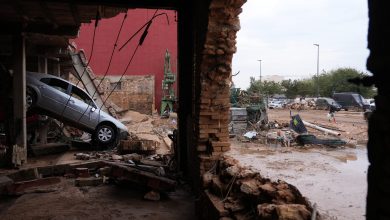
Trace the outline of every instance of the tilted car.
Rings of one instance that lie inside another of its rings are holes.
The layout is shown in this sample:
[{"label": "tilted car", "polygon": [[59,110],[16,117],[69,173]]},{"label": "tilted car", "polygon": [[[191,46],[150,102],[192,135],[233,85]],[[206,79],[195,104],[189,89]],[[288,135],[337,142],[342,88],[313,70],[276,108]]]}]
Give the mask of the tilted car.
[{"label": "tilted car", "polygon": [[91,134],[93,139],[101,145],[108,145],[114,143],[119,140],[126,138],[128,134],[127,127],[119,121],[100,109],[93,100],[86,92],[75,85],[59,77],[47,74],[27,72],[26,77],[26,96],[27,110],[39,110],[39,113],[45,114],[65,123]]}]

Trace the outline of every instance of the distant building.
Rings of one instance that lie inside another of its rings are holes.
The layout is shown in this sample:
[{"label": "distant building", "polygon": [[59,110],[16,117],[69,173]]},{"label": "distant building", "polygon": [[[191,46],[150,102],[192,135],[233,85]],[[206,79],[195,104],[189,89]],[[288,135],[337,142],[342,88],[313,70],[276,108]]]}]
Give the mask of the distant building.
[{"label": "distant building", "polygon": [[266,81],[272,81],[278,83],[282,82],[285,78],[284,76],[278,75],[268,75],[264,76],[263,80]]}]

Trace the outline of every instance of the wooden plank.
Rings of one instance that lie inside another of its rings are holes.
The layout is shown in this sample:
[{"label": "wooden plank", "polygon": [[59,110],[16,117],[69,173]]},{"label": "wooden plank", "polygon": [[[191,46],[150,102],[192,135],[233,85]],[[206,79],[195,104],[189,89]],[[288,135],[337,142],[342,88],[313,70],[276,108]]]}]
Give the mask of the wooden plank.
[{"label": "wooden plank", "polygon": [[154,190],[163,191],[169,191],[174,190],[177,184],[176,181],[166,178],[167,177],[158,176],[150,172],[143,171],[135,168],[129,167],[115,163],[111,162],[104,162],[107,166],[111,167],[111,172],[110,177],[125,179],[140,185],[149,187]]}]

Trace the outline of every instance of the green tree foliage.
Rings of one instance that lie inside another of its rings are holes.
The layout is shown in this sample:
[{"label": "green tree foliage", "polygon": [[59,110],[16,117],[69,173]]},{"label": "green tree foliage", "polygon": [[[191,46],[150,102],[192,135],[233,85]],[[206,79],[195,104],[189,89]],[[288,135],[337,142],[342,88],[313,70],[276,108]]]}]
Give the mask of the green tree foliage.
[{"label": "green tree foliage", "polygon": [[287,80],[283,80],[281,83],[282,87],[283,87],[285,92],[283,93],[285,94],[287,98],[294,98],[298,96],[304,97],[313,96],[315,95],[315,85],[311,79],[297,80],[292,81],[291,79]]},{"label": "green tree foliage", "polygon": [[318,76],[314,76],[310,79],[296,80],[285,80],[280,83],[269,81],[260,82],[251,77],[250,82],[250,86],[247,91],[250,92],[260,93],[268,95],[281,94],[285,94],[287,98],[294,98],[298,96],[303,97],[313,97],[317,95],[317,82],[319,86],[319,96],[332,97],[333,93],[338,92],[355,92],[360,94],[366,98],[372,98],[376,93],[373,87],[365,87],[352,84],[348,82],[348,79],[367,76],[367,75],[352,68],[340,68],[328,72],[324,72]]},{"label": "green tree foliage", "polygon": [[[375,94],[373,87],[366,87],[353,84],[348,82],[348,79],[359,77],[361,78],[367,75],[352,68],[340,68],[335,70],[332,70],[328,73],[323,73],[318,77],[320,92],[320,96],[326,96],[330,97],[336,92],[355,92],[360,94],[366,98],[372,98]],[[311,78],[315,81],[316,77]]]},{"label": "green tree foliage", "polygon": [[271,81],[262,81],[261,84],[259,80],[255,80],[252,76],[250,79],[250,85],[247,91],[251,93],[261,93],[267,95],[282,94],[283,92],[283,88],[281,84]]}]

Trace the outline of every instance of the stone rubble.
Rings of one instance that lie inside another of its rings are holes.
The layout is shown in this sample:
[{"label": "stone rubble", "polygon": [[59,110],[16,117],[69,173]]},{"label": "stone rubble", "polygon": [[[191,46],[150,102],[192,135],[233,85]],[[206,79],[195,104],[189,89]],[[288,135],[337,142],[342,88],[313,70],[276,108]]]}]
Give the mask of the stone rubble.
[{"label": "stone rubble", "polygon": [[[201,207],[211,203],[216,211],[205,213],[200,218],[207,219],[267,219],[274,220],[278,219],[293,220],[293,219],[306,220],[310,219],[313,208],[306,198],[301,195],[297,188],[281,180],[274,182],[267,178],[262,177],[259,173],[254,172],[247,168],[239,165],[239,162],[227,156],[223,156],[216,163],[214,167],[202,176],[204,191],[198,205]],[[317,219],[321,218],[318,214]]]}]

